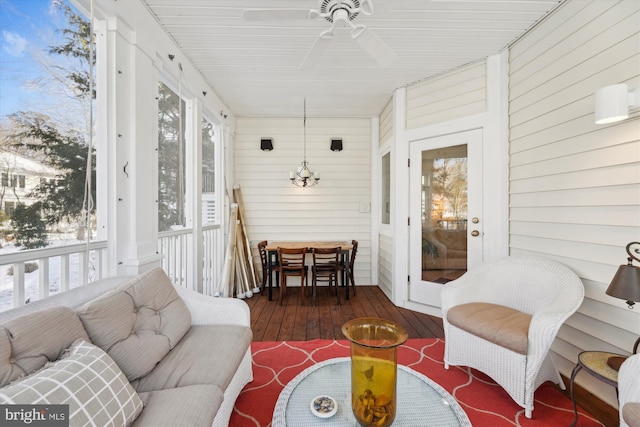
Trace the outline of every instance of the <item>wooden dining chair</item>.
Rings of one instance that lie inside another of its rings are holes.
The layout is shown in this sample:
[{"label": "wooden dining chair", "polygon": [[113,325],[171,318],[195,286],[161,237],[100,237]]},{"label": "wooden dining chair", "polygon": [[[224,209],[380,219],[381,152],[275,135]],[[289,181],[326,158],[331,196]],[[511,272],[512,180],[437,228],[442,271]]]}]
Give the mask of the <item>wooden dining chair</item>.
[{"label": "wooden dining chair", "polygon": [[[358,240],[352,240],[352,248],[349,261],[348,277],[347,278],[346,283],[343,283],[343,286],[349,286],[349,282],[353,291],[353,295],[356,295],[356,290],[353,272],[354,272],[354,267],[358,246]],[[341,259],[338,266],[340,271],[343,272],[345,269],[345,264]]]},{"label": "wooden dining chair", "polygon": [[276,287],[279,287],[279,263],[277,259],[272,261],[271,270],[269,270],[268,258],[268,254],[266,250],[267,242],[266,240],[259,242],[257,246],[258,248],[262,265],[262,271],[261,292],[264,292],[267,282],[269,275],[275,272],[276,278]]},{"label": "wooden dining chair", "polygon": [[307,267],[305,266],[306,248],[284,248],[278,247],[277,249],[279,264],[279,270],[281,279],[280,296],[280,305],[282,305],[283,298],[286,294],[287,276],[300,276],[301,280],[301,291],[302,299],[304,302],[306,289],[306,277]]},{"label": "wooden dining chair", "polygon": [[312,248],[313,263],[312,268],[312,303],[315,307],[316,291],[318,282],[327,282],[330,290],[332,286],[334,286],[338,305],[340,304],[340,300],[338,290],[339,258],[341,254],[341,247],[336,247],[332,248]]}]

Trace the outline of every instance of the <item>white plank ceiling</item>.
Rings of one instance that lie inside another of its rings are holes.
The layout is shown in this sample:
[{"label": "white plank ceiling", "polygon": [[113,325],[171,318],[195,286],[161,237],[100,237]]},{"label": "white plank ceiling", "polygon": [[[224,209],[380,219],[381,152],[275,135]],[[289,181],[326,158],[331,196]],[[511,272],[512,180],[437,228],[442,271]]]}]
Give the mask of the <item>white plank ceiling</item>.
[{"label": "white plank ceiling", "polygon": [[319,34],[332,26],[323,18],[307,19],[249,21],[243,18],[243,11],[253,9],[319,9],[319,0],[143,0],[147,7],[204,76],[235,115],[249,117],[298,117],[302,115],[303,98],[307,97],[307,114],[311,117],[358,117],[377,116],[395,89],[442,73],[500,52],[558,5],[563,0],[372,0],[373,14],[369,16],[361,13],[352,21],[357,25],[367,25],[398,57],[390,66],[382,67],[351,37],[350,27],[336,28],[332,41],[311,70],[300,70],[300,65]]}]

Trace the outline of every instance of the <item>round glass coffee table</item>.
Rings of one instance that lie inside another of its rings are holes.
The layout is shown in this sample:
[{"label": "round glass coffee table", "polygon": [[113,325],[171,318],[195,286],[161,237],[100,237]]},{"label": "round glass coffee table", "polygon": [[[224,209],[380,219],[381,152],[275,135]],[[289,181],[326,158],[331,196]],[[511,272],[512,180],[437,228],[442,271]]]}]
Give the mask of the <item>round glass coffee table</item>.
[{"label": "round glass coffee table", "polygon": [[[318,363],[306,369],[289,382],[279,395],[274,411],[272,427],[288,426],[292,427],[303,426],[358,426],[351,409],[351,362],[349,357],[331,359]],[[393,423],[394,427],[436,426],[440,427],[453,426],[472,427],[468,417],[454,398],[442,387],[421,373],[402,365],[398,365],[397,388],[397,414]],[[320,395],[328,395],[337,401],[337,413],[330,418],[319,418],[310,411],[310,403],[313,398]]]}]

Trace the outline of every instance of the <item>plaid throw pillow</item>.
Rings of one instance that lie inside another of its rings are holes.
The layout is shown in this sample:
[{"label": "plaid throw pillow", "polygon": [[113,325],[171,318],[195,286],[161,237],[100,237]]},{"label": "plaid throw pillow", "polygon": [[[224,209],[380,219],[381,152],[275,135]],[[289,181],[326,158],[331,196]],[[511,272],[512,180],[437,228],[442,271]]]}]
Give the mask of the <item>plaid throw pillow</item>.
[{"label": "plaid throw pillow", "polygon": [[61,358],[37,372],[0,389],[0,404],[69,404],[70,426],[129,426],[142,411],[143,404],[139,397],[119,368],[107,353],[98,347],[83,340],[75,341]]}]

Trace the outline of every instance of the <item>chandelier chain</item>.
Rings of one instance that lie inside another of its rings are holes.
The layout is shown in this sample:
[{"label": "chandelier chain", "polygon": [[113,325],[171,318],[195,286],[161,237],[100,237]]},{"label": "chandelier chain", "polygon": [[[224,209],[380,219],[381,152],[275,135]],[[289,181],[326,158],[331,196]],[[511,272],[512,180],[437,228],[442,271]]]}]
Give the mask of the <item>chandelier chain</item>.
[{"label": "chandelier chain", "polygon": [[297,171],[291,171],[289,178],[292,184],[303,188],[316,186],[320,179],[319,173],[314,173],[310,171],[306,157],[306,98],[305,96],[303,107],[303,160],[301,164],[297,169]]}]

